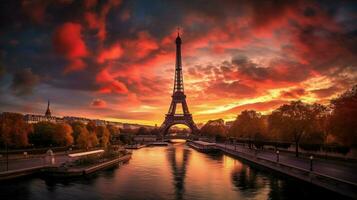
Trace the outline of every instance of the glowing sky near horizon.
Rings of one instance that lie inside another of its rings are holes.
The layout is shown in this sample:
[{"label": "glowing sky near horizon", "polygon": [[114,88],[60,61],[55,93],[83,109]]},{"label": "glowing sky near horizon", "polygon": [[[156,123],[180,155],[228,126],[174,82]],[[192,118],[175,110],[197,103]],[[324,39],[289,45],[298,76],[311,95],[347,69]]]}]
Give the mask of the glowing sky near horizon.
[{"label": "glowing sky near horizon", "polygon": [[1,15],[0,34],[0,111],[8,111],[41,114],[45,112],[47,99],[51,100],[52,114],[60,116],[78,116],[128,122],[161,125],[170,103],[173,84],[175,57],[175,41],[177,26],[181,28],[182,51],[185,91],[190,112],[198,123],[217,118],[232,120],[244,109],[253,109],[266,113],[289,101],[300,99],[306,102],[328,103],[329,100],[357,83],[357,4],[353,1],[217,1],[169,1],[161,0],[149,1],[141,0],[135,1],[115,0],[101,1],[91,0],[75,1],[71,0],[37,1],[21,0],[23,1],[3,1],[0,6]]}]

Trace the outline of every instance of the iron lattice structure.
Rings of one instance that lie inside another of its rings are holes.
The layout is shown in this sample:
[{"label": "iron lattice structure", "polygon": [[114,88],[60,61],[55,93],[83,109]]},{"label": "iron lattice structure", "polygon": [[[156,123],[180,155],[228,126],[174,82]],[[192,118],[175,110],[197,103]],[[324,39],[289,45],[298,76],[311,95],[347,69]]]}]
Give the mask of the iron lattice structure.
[{"label": "iron lattice structure", "polygon": [[[182,43],[179,33],[175,41],[176,45],[176,59],[175,70],[174,87],[173,92],[172,99],[168,113],[167,113],[164,121],[160,128],[161,134],[165,135],[170,127],[176,124],[183,124],[187,126],[191,129],[192,133],[197,133],[198,129],[196,125],[193,120],[192,116],[189,111],[186,100],[186,96],[184,93],[183,75],[182,71],[181,50],[181,43]],[[182,113],[178,114],[176,113],[178,105],[182,105]]]}]

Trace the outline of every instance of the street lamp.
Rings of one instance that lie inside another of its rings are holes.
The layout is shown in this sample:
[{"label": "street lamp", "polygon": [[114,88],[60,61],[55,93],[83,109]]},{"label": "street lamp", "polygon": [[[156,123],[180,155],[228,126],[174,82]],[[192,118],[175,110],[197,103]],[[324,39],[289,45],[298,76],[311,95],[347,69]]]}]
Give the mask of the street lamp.
[{"label": "street lamp", "polygon": [[279,153],[280,153],[278,149],[276,152],[277,157],[276,160],[277,158],[277,163],[279,163]]},{"label": "street lamp", "polygon": [[309,158],[310,158],[310,171],[313,171],[313,160],[314,158],[312,154]]}]

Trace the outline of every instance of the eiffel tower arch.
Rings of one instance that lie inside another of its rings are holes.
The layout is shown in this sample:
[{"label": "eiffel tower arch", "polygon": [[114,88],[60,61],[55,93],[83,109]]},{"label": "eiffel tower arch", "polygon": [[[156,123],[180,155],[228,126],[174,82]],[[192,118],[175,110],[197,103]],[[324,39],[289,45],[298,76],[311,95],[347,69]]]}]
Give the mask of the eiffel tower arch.
[{"label": "eiffel tower arch", "polygon": [[[176,45],[176,57],[175,72],[174,85],[172,99],[169,109],[168,113],[166,114],[165,119],[160,128],[160,133],[163,135],[167,134],[170,127],[177,124],[183,124],[189,127],[192,133],[197,133],[198,129],[196,125],[193,120],[192,115],[190,114],[186,100],[186,96],[184,93],[183,75],[182,71],[181,50],[181,44],[182,42],[179,33],[175,41]],[[182,113],[178,114],[176,113],[178,106],[182,106]]]}]

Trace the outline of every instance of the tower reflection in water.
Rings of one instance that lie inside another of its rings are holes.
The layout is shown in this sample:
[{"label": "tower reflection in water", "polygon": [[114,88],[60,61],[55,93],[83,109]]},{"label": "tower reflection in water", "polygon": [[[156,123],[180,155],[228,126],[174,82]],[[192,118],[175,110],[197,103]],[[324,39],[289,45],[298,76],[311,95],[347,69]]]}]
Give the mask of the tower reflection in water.
[{"label": "tower reflection in water", "polygon": [[177,200],[179,200],[183,199],[183,197],[185,190],[185,183],[186,171],[191,151],[186,147],[182,144],[186,141],[184,140],[172,140],[173,144],[172,148],[167,148],[167,158],[171,167],[171,171],[173,176],[173,183],[175,190],[175,196]]}]

